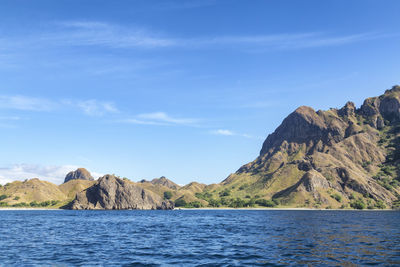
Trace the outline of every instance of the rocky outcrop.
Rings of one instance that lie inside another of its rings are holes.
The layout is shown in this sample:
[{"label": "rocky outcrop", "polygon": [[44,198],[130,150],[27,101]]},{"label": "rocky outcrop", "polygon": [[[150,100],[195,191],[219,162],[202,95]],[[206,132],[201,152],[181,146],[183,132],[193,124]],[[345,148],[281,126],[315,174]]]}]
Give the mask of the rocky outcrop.
[{"label": "rocky outcrop", "polygon": [[77,194],[75,199],[66,207],[70,209],[105,209],[109,210],[114,209],[120,210],[125,209],[173,209],[174,207],[173,202],[164,200],[159,196],[149,191],[142,188],[127,180],[123,180],[112,175],[105,175],[98,180],[94,185]]},{"label": "rocky outcrop", "polygon": [[91,175],[89,171],[88,171],[84,168],[78,168],[77,170],[69,172],[66,176],[64,182],[65,183],[71,180],[76,180],[76,179],[93,181],[94,179]]},{"label": "rocky outcrop", "polygon": [[310,107],[302,106],[289,115],[276,130],[275,132],[268,136],[264,143],[260,153],[261,155],[273,152],[272,148],[273,149],[279,146],[284,142],[291,143],[293,142],[298,143],[302,143],[310,141],[318,142],[319,140],[323,140],[327,141],[328,133],[327,125],[321,117]]},{"label": "rocky outcrop", "polygon": [[171,189],[176,190],[177,190],[181,187],[180,186],[163,176],[159,178],[156,178],[150,181],[142,180],[141,183],[146,183],[146,182],[150,183],[154,185],[159,185],[164,186]]}]

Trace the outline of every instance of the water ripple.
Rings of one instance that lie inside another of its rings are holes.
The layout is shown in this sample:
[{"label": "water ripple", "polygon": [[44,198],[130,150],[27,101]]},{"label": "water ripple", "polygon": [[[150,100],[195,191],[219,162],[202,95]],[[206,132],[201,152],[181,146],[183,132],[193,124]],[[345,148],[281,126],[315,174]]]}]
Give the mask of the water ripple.
[{"label": "water ripple", "polygon": [[400,265],[400,212],[376,211],[355,212],[349,211],[287,211],[223,210],[157,211],[4,211],[0,212],[0,245],[2,249],[0,256],[0,266],[184,266],[279,266],[294,265],[298,266],[319,265]]}]

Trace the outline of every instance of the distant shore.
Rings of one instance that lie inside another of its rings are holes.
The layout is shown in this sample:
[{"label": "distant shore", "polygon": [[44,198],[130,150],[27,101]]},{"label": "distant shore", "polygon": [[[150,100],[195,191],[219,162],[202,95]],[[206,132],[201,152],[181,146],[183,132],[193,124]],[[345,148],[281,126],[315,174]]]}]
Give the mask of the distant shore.
[{"label": "distant shore", "polygon": [[232,208],[226,207],[228,208],[222,207],[224,208],[176,208],[173,210],[268,210],[289,211],[398,211],[400,210],[392,209],[343,209],[327,209],[307,208],[266,208],[268,207],[262,208]]},{"label": "distant shore", "polygon": [[1,206],[0,211],[4,210],[2,211],[7,211],[7,210],[11,211],[16,210],[61,210],[63,209],[51,208],[31,208],[23,207],[19,208],[13,207],[2,207]]},{"label": "distant shore", "polygon": [[[305,208],[266,208],[268,207],[262,208],[231,208],[227,207],[215,208],[209,207],[211,208],[176,208],[172,209],[175,211],[184,210],[182,211],[199,210],[222,210],[220,211],[227,210],[264,210],[287,211],[400,211],[400,210],[396,209],[361,209],[363,210],[357,209],[327,209]],[[0,211],[18,211],[22,210],[31,211],[33,210],[38,211],[43,211],[50,210],[54,211],[61,210],[66,210],[68,209],[46,208],[29,208],[23,207],[25,208],[6,207],[2,207],[1,206]],[[99,209],[100,210],[104,211],[105,210]]]}]

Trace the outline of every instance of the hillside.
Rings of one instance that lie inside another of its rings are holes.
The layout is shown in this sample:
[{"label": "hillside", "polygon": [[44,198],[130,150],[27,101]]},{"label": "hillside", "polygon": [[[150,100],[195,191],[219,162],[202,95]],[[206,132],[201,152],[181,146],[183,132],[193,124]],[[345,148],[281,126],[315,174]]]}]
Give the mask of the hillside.
[{"label": "hillside", "polygon": [[259,198],[271,201],[282,206],[328,208],[367,207],[372,208],[391,207],[398,199],[400,191],[399,184],[400,136],[400,86],[395,86],[391,89],[386,91],[383,95],[366,99],[358,110],[353,103],[349,101],[342,109],[331,109],[327,111],[315,111],[310,107],[302,106],[289,115],[275,131],[267,137],[257,158],[253,161],[241,167],[236,173],[232,174],[222,182],[220,188],[210,192],[214,198],[226,196],[233,199],[240,198]]},{"label": "hillside", "polygon": [[176,190],[180,188],[181,187],[172,181],[163,176],[159,178],[156,178],[150,181],[142,180],[141,183],[149,183],[153,185],[160,185],[171,189]]},{"label": "hillside", "polygon": [[38,206],[40,203],[45,202],[44,206],[56,206],[68,200],[67,196],[58,188],[58,186],[52,183],[35,178],[33,179],[22,181],[16,181],[12,182],[0,187],[0,206],[10,206],[14,205],[19,206],[29,206],[31,202],[33,207]]}]

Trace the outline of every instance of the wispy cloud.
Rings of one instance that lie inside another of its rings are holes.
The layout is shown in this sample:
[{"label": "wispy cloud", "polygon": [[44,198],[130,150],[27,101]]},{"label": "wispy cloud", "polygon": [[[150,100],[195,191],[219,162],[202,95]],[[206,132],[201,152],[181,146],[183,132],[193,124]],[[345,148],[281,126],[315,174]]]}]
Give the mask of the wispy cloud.
[{"label": "wispy cloud", "polygon": [[15,125],[11,122],[14,122],[20,120],[21,118],[17,116],[0,116],[0,128],[7,128],[5,129],[15,128]]},{"label": "wispy cloud", "polygon": [[197,119],[189,118],[175,117],[171,116],[164,112],[156,112],[152,113],[145,113],[137,115],[135,117],[127,119],[121,120],[121,122],[134,124],[151,125],[156,125],[167,126],[176,125],[195,126],[195,125],[198,121]]},{"label": "wispy cloud", "polygon": [[68,21],[57,23],[62,29],[62,34],[58,33],[51,33],[43,34],[39,40],[55,44],[62,45],[89,46],[103,46],[115,48],[127,48],[140,47],[145,48],[168,47],[177,45],[175,40],[171,38],[165,38],[139,27],[124,27],[117,25],[103,22],[89,21]]},{"label": "wispy cloud", "polygon": [[287,50],[344,45],[364,41],[393,37],[398,35],[373,32],[365,32],[349,34],[339,34],[333,35],[329,33],[319,32],[303,32],[272,34],[264,33],[253,35],[232,35],[206,36],[179,37],[132,25],[128,26],[99,21],[61,21],[51,25],[40,33],[31,33],[20,38],[14,37],[10,39],[3,38],[0,43],[3,48],[25,47],[42,49],[43,47],[54,46],[95,46],[106,47],[115,49],[122,48],[126,49],[139,48],[151,49],[162,48],[209,49],[221,49],[228,46],[231,48],[252,48],[257,51],[283,49]]},{"label": "wispy cloud", "polygon": [[[103,115],[107,113],[118,113],[119,111],[112,102],[100,101],[95,99],[85,100],[67,100],[63,99],[55,100],[44,98],[25,96],[18,95],[14,96],[0,95],[0,109],[12,110],[31,111],[42,112],[53,111],[56,109],[74,108],[80,110],[87,115],[92,116],[99,116]],[[0,120],[19,120],[21,117],[14,116],[10,116],[6,117],[2,116]]]},{"label": "wispy cloud", "polygon": [[153,9],[164,10],[185,9],[191,9],[196,8],[207,7],[213,5],[214,5],[218,2],[215,0],[186,0],[184,1],[160,1],[152,5]]},{"label": "wispy cloud", "polygon": [[2,95],[4,96],[0,96],[0,108],[3,109],[26,110],[24,111],[47,111],[51,110],[55,107],[55,103],[47,99],[41,98],[23,96],[19,95],[13,96],[6,96]]},{"label": "wispy cloud", "polygon": [[71,45],[94,45],[107,46],[117,48],[131,48],[135,47],[152,48],[175,47],[183,47],[189,49],[199,49],[203,48],[212,49],[216,49],[228,46],[250,46],[261,47],[271,49],[297,49],[318,47],[335,46],[370,40],[390,37],[391,35],[372,32],[350,34],[344,35],[331,35],[326,33],[314,32],[292,33],[251,35],[209,36],[186,38],[173,37],[159,34],[144,29],[131,27],[125,27],[118,25],[101,22],[85,21],[71,21],[59,23],[68,30],[56,39],[50,35],[48,36],[49,40],[64,42]]},{"label": "wispy cloud", "polygon": [[216,135],[231,136],[235,135],[235,133],[230,130],[223,129],[219,129],[217,130],[213,130],[209,132]]},{"label": "wispy cloud", "polygon": [[90,116],[100,116],[105,114],[106,113],[118,113],[119,111],[112,102],[100,102],[96,100],[92,99],[90,100],[82,101],[78,101],[76,105],[79,108],[86,114]]},{"label": "wispy cloud", "polygon": [[163,112],[156,112],[152,113],[139,114],[138,117],[138,118],[148,120],[158,121],[163,122],[177,124],[190,124],[195,122],[196,121],[195,119],[185,118],[178,118],[172,117],[169,115]]},{"label": "wispy cloud", "polygon": [[22,117],[14,116],[0,116],[0,121],[14,121],[22,119],[20,118]]},{"label": "wispy cloud", "polygon": [[243,134],[239,133],[226,129],[216,129],[218,130],[213,130],[209,131],[210,134],[224,136],[235,136],[247,138],[252,139],[263,139],[260,137],[258,137],[247,134]]},{"label": "wispy cloud", "polygon": [[244,45],[245,44],[263,46],[284,49],[293,49],[324,46],[341,45],[366,40],[378,38],[382,36],[372,33],[367,33],[332,37],[321,33],[294,33],[290,34],[285,33],[285,34],[264,35],[246,36],[234,36],[220,37],[201,41],[207,44],[213,44],[217,45],[232,44]]}]

